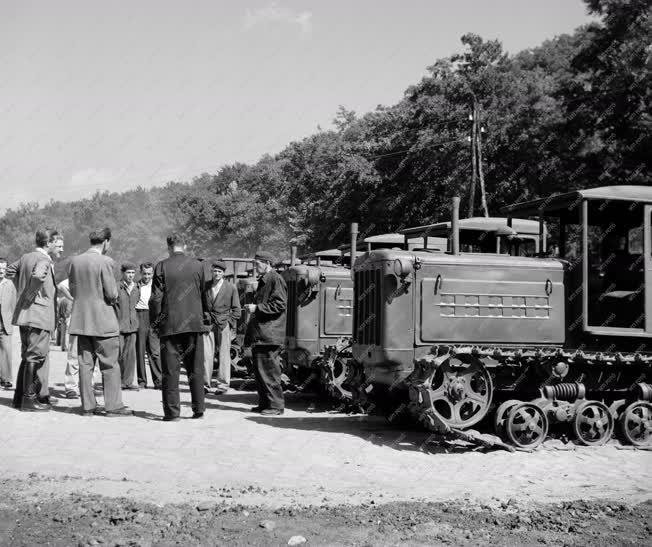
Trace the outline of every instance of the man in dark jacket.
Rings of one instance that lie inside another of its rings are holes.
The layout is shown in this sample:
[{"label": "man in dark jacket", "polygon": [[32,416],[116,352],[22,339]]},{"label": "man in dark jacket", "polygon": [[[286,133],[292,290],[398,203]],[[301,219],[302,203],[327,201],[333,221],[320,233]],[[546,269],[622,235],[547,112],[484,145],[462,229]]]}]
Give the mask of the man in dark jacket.
[{"label": "man in dark jacket", "polygon": [[122,389],[138,391],[139,387],[135,385],[136,359],[136,339],[138,328],[138,319],[136,307],[140,297],[140,289],[134,281],[136,266],[131,263],[123,263],[121,267],[122,279],[119,287],[117,307],[120,335],[119,362],[121,373],[121,381]]},{"label": "man in dark jacket", "polygon": [[284,343],[287,300],[287,289],[285,281],[272,267],[275,262],[274,256],[267,252],[261,251],[255,255],[255,268],[259,278],[255,298],[255,304],[249,304],[245,306],[252,315],[245,339],[245,345],[251,345],[260,404],[251,411],[259,412],[263,415],[281,415],[284,411],[284,400],[281,379],[280,353]]},{"label": "man in dark jacket", "polygon": [[209,329],[204,323],[203,289],[205,285],[204,266],[196,259],[184,254],[184,240],[180,234],[174,233],[167,237],[169,258],[163,260],[155,266],[151,298],[149,302],[152,322],[159,332],[161,344],[162,372],[162,386],[164,421],[179,421],[180,410],[179,379],[181,361],[186,369],[191,393],[193,418],[202,418],[205,410],[204,391],[204,352],[202,334]]}]

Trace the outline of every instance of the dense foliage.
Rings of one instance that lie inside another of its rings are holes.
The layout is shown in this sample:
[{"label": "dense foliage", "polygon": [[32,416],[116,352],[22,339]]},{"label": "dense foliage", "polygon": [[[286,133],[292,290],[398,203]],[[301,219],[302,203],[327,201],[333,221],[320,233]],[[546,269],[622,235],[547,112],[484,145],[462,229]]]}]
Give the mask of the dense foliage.
[{"label": "dense foliage", "polygon": [[8,211],[0,221],[0,253],[14,257],[30,247],[36,226],[56,226],[65,232],[68,254],[84,249],[90,227],[108,225],[114,229],[114,254],[118,259],[155,260],[164,255],[164,235],[175,228],[187,234],[193,253],[204,256],[250,255],[261,246],[285,255],[291,240],[304,250],[332,247],[345,241],[348,222],[359,221],[363,234],[377,233],[445,218],[450,196],[462,195],[465,214],[480,213],[479,189],[470,208],[471,176],[470,111],[476,103],[482,134],[482,160],[488,208],[495,215],[504,204],[576,188],[617,184],[652,184],[652,37],[651,0],[586,0],[589,11],[601,17],[601,21],[545,42],[540,47],[507,56],[500,42],[469,34],[462,37],[463,50],[428,67],[427,76],[407,89],[401,102],[360,116],[340,107],[331,130],[322,130],[307,138],[290,144],[275,157],[265,156],[253,165],[235,164],[222,167],[216,174],[201,174],[191,184],[173,183],[149,190],[139,189],[119,194],[106,192],[72,203],[52,202],[42,207],[30,203]]}]

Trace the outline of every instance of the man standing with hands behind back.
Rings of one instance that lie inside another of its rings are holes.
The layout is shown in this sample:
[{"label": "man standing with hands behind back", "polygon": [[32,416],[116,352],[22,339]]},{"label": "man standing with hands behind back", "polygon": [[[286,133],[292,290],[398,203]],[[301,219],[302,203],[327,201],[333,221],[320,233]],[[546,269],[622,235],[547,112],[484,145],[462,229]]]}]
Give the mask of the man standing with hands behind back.
[{"label": "man standing with hands behind back", "polygon": [[186,368],[192,401],[193,419],[203,418],[205,409],[204,386],[204,349],[202,335],[209,329],[204,324],[204,310],[203,291],[205,283],[204,268],[201,262],[195,258],[186,255],[183,237],[176,232],[167,237],[169,258],[160,261],[155,267],[150,305],[152,323],[158,327],[160,336],[162,365],[162,386],[164,421],[170,422],[179,421],[180,415],[179,377],[181,361]]},{"label": "man standing with hands behind back", "polygon": [[132,416],[134,411],[123,405],[121,387],[121,374],[118,362],[119,350],[119,325],[114,306],[118,298],[118,289],[113,270],[114,261],[106,255],[110,248],[111,231],[107,228],[89,233],[91,247],[86,252],[72,258],[69,279],[70,291],[74,299],[70,325],[70,335],[77,335],[79,371],[79,384],[83,415],[90,416],[97,413],[96,402],[92,381],[95,355],[97,357],[102,375],[106,417]]},{"label": "man standing with hands behind back", "polygon": [[280,349],[284,345],[287,301],[287,289],[285,281],[271,266],[276,261],[271,253],[259,251],[254,258],[256,272],[260,276],[255,296],[255,304],[245,304],[248,311],[253,314],[248,326],[244,345],[251,345],[259,400],[258,406],[250,409],[263,415],[281,415],[284,411],[284,399],[281,381]]}]

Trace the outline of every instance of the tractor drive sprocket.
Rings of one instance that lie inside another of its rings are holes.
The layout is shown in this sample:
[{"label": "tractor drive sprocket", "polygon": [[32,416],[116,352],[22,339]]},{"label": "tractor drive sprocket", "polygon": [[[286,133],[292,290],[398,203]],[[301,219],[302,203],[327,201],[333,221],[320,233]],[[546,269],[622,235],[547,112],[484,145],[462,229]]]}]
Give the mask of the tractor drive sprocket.
[{"label": "tractor drive sprocket", "polygon": [[405,382],[409,389],[410,402],[409,410],[428,429],[436,433],[489,447],[498,447],[511,451],[515,448],[499,441],[492,441],[464,431],[484,418],[489,410],[493,394],[493,387],[491,377],[483,363],[477,357],[470,355],[463,361],[444,351],[437,355],[431,354],[415,362],[414,370]]},{"label": "tractor drive sprocket", "polygon": [[351,343],[350,339],[345,339],[339,338],[335,345],[328,346],[321,361],[322,381],[329,395],[339,400],[346,401],[350,401],[353,396],[348,380],[352,374],[350,369],[352,356],[350,349]]}]

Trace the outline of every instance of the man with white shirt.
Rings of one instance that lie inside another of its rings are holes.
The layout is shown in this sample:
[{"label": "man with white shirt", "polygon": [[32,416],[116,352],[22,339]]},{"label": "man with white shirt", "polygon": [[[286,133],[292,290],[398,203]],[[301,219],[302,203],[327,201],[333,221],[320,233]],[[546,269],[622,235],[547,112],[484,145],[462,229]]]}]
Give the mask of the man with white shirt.
[{"label": "man with white shirt", "polygon": [[7,265],[7,259],[0,256],[0,387],[9,390],[13,389],[12,358],[12,334],[13,330],[12,321],[14,311],[16,303],[16,292],[14,284],[6,277]]},{"label": "man with white shirt", "polygon": [[161,378],[160,341],[156,330],[150,323],[149,301],[151,294],[154,269],[152,263],[147,262],[140,265],[141,278],[138,284],[140,291],[140,296],[136,306],[138,321],[138,329],[136,339],[136,352],[138,385],[143,388],[147,386],[146,355],[149,361],[151,376],[155,389],[161,389]]}]

